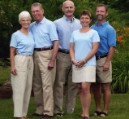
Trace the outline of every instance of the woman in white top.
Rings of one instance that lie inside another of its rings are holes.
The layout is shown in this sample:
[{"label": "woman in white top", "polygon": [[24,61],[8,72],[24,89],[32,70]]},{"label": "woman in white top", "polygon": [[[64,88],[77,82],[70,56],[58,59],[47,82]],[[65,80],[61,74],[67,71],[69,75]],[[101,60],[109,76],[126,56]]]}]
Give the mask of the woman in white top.
[{"label": "woman in white top", "polygon": [[81,113],[82,119],[89,119],[89,111],[91,98],[90,89],[91,82],[95,82],[96,80],[95,76],[96,74],[96,59],[95,54],[97,51],[99,45],[99,41],[100,41],[98,33],[94,30],[90,28],[91,17],[91,13],[90,12],[85,10],[80,15],[80,22],[82,26],[82,28],[73,32],[70,42],[70,54],[71,60],[73,64],[72,80],[74,83],[78,83],[78,87],[80,95],[80,98],[82,106],[82,115]]},{"label": "woman in white top", "polygon": [[10,45],[10,51],[11,69],[11,80],[13,92],[14,111],[14,117],[18,119],[27,119],[26,115],[27,115],[28,108],[30,96],[31,94],[32,85],[33,67],[33,56],[32,58],[34,47],[34,42],[32,34],[29,32],[29,28],[31,21],[31,17],[28,11],[22,11],[19,15],[19,22],[21,26],[21,28],[17,31],[12,34]]}]

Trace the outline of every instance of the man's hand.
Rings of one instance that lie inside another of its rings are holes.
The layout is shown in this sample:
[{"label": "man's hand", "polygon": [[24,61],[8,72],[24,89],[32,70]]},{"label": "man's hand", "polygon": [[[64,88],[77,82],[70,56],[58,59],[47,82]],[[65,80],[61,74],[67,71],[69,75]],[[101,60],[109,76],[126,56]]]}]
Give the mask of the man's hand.
[{"label": "man's hand", "polygon": [[108,71],[110,66],[110,63],[108,62],[106,62],[103,67],[103,71]]},{"label": "man's hand", "polygon": [[48,70],[51,70],[53,67],[54,69],[55,61],[56,60],[50,60],[50,61],[48,65]]}]

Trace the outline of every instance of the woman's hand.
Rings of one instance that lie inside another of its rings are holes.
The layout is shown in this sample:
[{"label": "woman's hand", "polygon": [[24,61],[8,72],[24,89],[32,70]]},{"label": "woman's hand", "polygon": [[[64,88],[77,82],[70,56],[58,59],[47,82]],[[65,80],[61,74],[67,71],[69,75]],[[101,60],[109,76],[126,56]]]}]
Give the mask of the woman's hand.
[{"label": "woman's hand", "polygon": [[11,67],[11,72],[13,75],[17,75],[17,74],[16,70],[14,66]]},{"label": "woman's hand", "polygon": [[77,61],[74,59],[70,60],[72,61],[72,65],[73,63],[76,67],[77,64]]},{"label": "woman's hand", "polygon": [[83,65],[87,62],[84,60],[80,60],[82,61],[78,61],[76,66],[79,68],[81,68],[83,66],[85,66]]}]

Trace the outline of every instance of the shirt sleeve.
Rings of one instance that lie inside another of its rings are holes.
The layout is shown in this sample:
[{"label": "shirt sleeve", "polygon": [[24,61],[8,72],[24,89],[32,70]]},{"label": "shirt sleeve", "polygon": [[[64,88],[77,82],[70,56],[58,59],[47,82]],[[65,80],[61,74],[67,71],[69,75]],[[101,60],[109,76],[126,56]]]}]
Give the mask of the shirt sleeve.
[{"label": "shirt sleeve", "polygon": [[17,42],[16,35],[14,34],[12,34],[11,38],[10,47],[15,47],[16,49],[17,45]]},{"label": "shirt sleeve", "polygon": [[74,32],[73,32],[70,39],[70,43],[73,43],[74,41]]},{"label": "shirt sleeve", "polygon": [[100,42],[100,38],[97,31],[94,30],[93,35],[92,42]]},{"label": "shirt sleeve", "polygon": [[52,22],[50,25],[50,37],[51,41],[59,40],[58,39],[58,37],[56,27],[54,23]]},{"label": "shirt sleeve", "polygon": [[108,31],[108,37],[107,35],[108,41],[108,45],[110,46],[114,46],[115,48],[116,44],[116,32],[114,28],[110,27],[110,29],[108,29],[107,33]]}]

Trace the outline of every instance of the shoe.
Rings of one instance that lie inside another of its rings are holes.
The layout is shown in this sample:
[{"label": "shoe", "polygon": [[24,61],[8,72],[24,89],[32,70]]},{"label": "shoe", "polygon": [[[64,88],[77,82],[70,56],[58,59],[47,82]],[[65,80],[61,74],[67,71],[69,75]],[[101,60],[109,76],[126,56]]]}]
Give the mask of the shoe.
[{"label": "shoe", "polygon": [[24,117],[24,119],[30,119],[28,117]]},{"label": "shoe", "polygon": [[81,115],[82,119],[88,119],[90,118],[86,116],[82,116]]},{"label": "shoe", "polygon": [[45,114],[42,119],[52,119],[53,116],[52,116]]},{"label": "shoe", "polygon": [[15,119],[27,119],[29,118],[21,117],[15,117]]},{"label": "shoe", "polygon": [[103,117],[109,116],[108,115],[108,113],[104,112],[101,112],[100,116]]},{"label": "shoe", "polygon": [[44,115],[43,114],[33,113],[32,116],[43,117]]},{"label": "shoe", "polygon": [[99,111],[95,111],[94,114],[94,116],[100,116],[101,114],[101,112]]},{"label": "shoe", "polygon": [[27,117],[22,117],[25,119],[30,119]]},{"label": "shoe", "polygon": [[55,116],[62,117],[63,117],[64,113],[59,112],[61,113],[56,113]]}]

